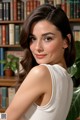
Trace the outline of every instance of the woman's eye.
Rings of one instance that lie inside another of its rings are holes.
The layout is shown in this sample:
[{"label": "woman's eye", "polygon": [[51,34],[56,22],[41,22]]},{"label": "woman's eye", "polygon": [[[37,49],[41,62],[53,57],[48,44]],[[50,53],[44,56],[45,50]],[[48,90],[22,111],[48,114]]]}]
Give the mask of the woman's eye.
[{"label": "woman's eye", "polygon": [[51,37],[45,37],[45,41],[50,41],[54,39]]},{"label": "woman's eye", "polygon": [[30,37],[30,42],[34,42],[36,39],[35,37]]}]

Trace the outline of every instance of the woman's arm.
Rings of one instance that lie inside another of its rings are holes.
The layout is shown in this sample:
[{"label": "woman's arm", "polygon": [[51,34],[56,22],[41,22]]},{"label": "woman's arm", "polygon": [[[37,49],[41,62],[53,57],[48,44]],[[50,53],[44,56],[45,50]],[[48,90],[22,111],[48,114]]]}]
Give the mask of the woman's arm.
[{"label": "woman's arm", "polygon": [[48,77],[46,74],[45,70],[44,69],[44,65],[43,67],[41,66],[42,67],[36,66],[38,67],[34,67],[29,73],[20,87],[15,95],[13,100],[8,108],[7,108],[6,112],[7,116],[7,120],[19,120],[28,109],[32,103],[36,101],[39,96],[40,96],[45,93],[46,93],[46,81]]}]

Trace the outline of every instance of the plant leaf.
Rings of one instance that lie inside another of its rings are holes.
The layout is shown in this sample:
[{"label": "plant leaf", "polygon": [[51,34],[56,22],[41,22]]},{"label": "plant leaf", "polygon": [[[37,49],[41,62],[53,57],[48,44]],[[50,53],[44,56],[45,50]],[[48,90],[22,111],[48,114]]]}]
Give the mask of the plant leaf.
[{"label": "plant leaf", "polygon": [[69,113],[66,120],[76,120],[76,117],[77,119],[80,115],[80,86],[76,88],[74,88],[73,96],[72,101],[72,102]]}]

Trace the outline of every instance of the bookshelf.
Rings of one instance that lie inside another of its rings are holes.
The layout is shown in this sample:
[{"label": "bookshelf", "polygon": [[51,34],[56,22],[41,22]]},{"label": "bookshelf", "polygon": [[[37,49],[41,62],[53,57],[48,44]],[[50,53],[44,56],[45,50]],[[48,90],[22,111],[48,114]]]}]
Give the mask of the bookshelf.
[{"label": "bookshelf", "polygon": [[[10,52],[10,54],[14,54],[13,53],[16,55],[19,55],[18,57],[22,57],[23,56],[19,56],[21,55],[21,51],[22,51],[19,44],[19,41],[17,42],[14,41],[17,39],[18,40],[20,39],[19,38],[21,27],[24,21],[23,14],[22,16],[23,12],[23,8],[22,11],[21,10],[20,8],[20,10],[22,14],[16,15],[15,17],[15,13],[17,12],[17,0],[3,0],[1,1],[0,2],[0,61],[2,57],[2,59],[6,59],[6,54],[9,54],[6,52]],[[3,65],[0,64],[0,112],[4,112],[7,107],[9,104],[9,92],[7,91],[12,90],[13,93],[15,88],[15,87],[17,79],[16,75],[11,77],[8,77],[4,75]],[[24,2],[22,1],[23,2],[19,2],[19,5],[22,6]],[[14,28],[13,29],[8,27],[11,25],[13,25]],[[19,27],[16,27],[20,29],[15,30],[15,27],[17,26]],[[10,34],[11,29],[13,30],[12,33],[11,32]],[[3,95],[4,94],[5,94],[4,98],[2,97]],[[2,54],[1,52],[1,48],[3,52]],[[4,27],[6,29],[3,29],[3,25]],[[11,42],[10,44],[10,40],[11,38]],[[13,95],[10,96],[13,97]],[[11,7],[14,6],[13,8]],[[13,43],[12,41],[13,38]],[[11,97],[10,100],[12,99]],[[15,9],[16,11],[14,11]],[[11,34],[11,36],[9,35]],[[16,37],[15,39],[15,35]],[[14,89],[12,89],[13,87]],[[15,34],[12,34],[13,33]],[[6,42],[7,41],[9,42]],[[2,92],[3,90],[3,93]]]},{"label": "bookshelf", "polygon": [[[15,86],[17,79],[17,77],[7,77],[3,76],[5,77],[0,77],[0,87],[4,87],[2,86],[7,87],[14,87]],[[0,113],[6,112],[5,111],[6,108],[2,108],[0,105]],[[14,88],[14,89],[15,89],[16,88]]]},{"label": "bookshelf", "polygon": [[9,86],[7,87],[11,86],[15,86],[17,79],[17,77],[8,77],[2,76],[4,77],[0,77],[0,87],[3,86]]}]

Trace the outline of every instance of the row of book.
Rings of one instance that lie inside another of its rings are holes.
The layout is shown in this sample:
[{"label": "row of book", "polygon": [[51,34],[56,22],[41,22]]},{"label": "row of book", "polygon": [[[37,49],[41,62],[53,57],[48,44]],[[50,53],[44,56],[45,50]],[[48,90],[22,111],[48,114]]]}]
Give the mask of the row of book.
[{"label": "row of book", "polygon": [[[23,51],[9,50],[5,51],[7,50],[3,48],[0,48],[0,60],[3,60],[7,58],[5,57],[9,54],[11,54],[19,58],[19,71],[23,70],[22,69],[22,67],[20,63],[20,62],[23,57],[24,52]],[[4,64],[0,63],[0,76],[4,76]],[[17,74],[16,72],[15,75]]]},{"label": "row of book", "polygon": [[75,25],[74,27],[73,25],[73,30],[74,40],[76,41],[80,41],[80,26],[79,25]]},{"label": "row of book", "polygon": [[[59,7],[60,7],[64,10],[66,14],[69,19],[72,18],[80,18],[80,0],[48,0],[47,1],[48,4],[48,1],[53,1],[54,6]],[[46,0],[44,0],[44,1],[45,1]],[[51,2],[51,3],[52,3],[53,2]]]},{"label": "row of book", "polygon": [[1,25],[0,26],[0,45],[18,45],[19,44],[19,40],[20,36],[21,25],[17,24],[9,24],[3,25],[5,24]]},{"label": "row of book", "polygon": [[24,2],[20,1],[17,3],[17,0],[11,0],[11,2],[0,2],[0,20],[23,20],[24,18],[23,14],[24,12],[23,13],[24,8],[23,4],[24,6]]},{"label": "row of book", "polygon": [[80,30],[76,30],[78,31],[73,31],[74,39],[76,41],[80,41]]},{"label": "row of book", "polygon": [[29,15],[31,12],[32,11],[40,5],[43,4],[49,3],[55,5],[53,6],[61,7],[66,13],[69,19],[70,18],[80,18],[80,0],[24,0],[26,1],[20,0],[12,0],[9,2],[0,2],[0,20],[25,20],[28,14]]},{"label": "row of book", "polygon": [[15,94],[15,88],[13,87],[0,87],[0,108],[7,108],[10,104]]},{"label": "row of book", "polygon": [[58,5],[61,6],[61,7],[65,12],[67,14],[68,18],[80,18],[80,0],[61,0],[61,3]]},{"label": "row of book", "polygon": [[38,6],[40,5],[40,1],[36,0],[30,0],[26,1],[18,0],[12,0],[9,2],[5,1],[7,2],[0,2],[0,20],[22,20],[26,19],[27,15],[34,9]]}]

